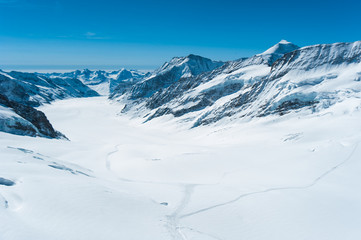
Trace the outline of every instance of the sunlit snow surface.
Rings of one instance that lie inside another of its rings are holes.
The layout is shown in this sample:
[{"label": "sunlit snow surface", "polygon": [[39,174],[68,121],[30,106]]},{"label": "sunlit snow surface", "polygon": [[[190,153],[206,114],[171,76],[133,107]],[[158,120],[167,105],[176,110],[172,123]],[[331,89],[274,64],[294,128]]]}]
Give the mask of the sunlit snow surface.
[{"label": "sunlit snow surface", "polygon": [[0,133],[0,240],[33,239],[95,239],[117,239],[156,240],[164,239],[291,240],[341,240],[358,240],[361,236],[361,149],[360,100],[356,98],[347,99],[315,114],[292,113],[284,116],[271,116],[246,122],[232,122],[228,124],[187,129],[168,116],[144,124],[119,113],[121,106],[110,102],[104,97],[62,100],[42,108],[55,128],[65,134],[71,141],[26,137]]}]

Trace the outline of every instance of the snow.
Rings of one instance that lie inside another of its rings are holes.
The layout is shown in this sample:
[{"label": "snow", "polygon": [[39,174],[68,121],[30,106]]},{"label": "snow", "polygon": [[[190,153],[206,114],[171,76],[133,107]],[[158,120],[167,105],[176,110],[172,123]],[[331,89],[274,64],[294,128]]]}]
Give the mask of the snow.
[{"label": "snow", "polygon": [[108,96],[112,92],[111,85],[122,82],[125,82],[136,79],[141,78],[147,74],[143,71],[133,70],[127,70],[123,68],[119,70],[110,70],[106,71],[102,70],[91,70],[87,69],[68,72],[58,73],[60,72],[44,74],[51,78],[60,78],[62,79],[75,78],[79,80],[90,88],[95,91],[100,95],[104,96]]},{"label": "snow", "polygon": [[278,43],[283,44],[289,44],[292,43],[286,40],[282,40]]},{"label": "snow", "polygon": [[298,47],[290,42],[289,42],[285,40],[281,40],[280,42],[268,49],[260,55],[278,54],[284,54],[288,52],[290,52],[298,48]]},{"label": "snow", "polygon": [[126,115],[119,114],[120,106],[102,97],[90,98],[61,100],[40,108],[47,116],[55,128],[65,134],[71,141],[27,137],[0,133],[0,178],[15,182],[12,186],[0,185],[0,240],[34,239],[196,239],[299,240],[303,239],[358,240],[361,235],[359,225],[361,221],[360,190],[361,151],[360,102],[358,98],[348,98],[316,114],[292,113],[282,117],[270,116],[241,123],[237,122],[184,130],[181,124],[161,118],[142,124]]},{"label": "snow", "polygon": [[2,75],[6,77],[12,79],[16,79],[14,78],[1,70],[0,71],[0,75]]},{"label": "snow", "polygon": [[[40,107],[55,128],[65,134],[71,141],[17,136],[0,132],[0,239],[140,239],[172,239],[185,240],[196,239],[299,240],[303,239],[356,240],[360,239],[361,205],[360,180],[361,161],[361,128],[359,122],[361,115],[361,66],[359,59],[361,42],[309,46],[301,49],[289,42],[283,40],[263,53],[249,58],[226,63],[224,68],[213,69],[223,64],[193,55],[183,58],[174,58],[150,75],[125,70],[109,72],[84,70],[62,75],[50,75],[55,79],[73,75],[106,96],[112,81],[132,85],[134,76],[140,81],[137,86],[149,81],[140,91],[155,86],[152,90],[166,89],[155,102],[164,98],[162,105],[151,110],[146,107],[147,101],[130,101],[126,95],[117,96],[117,102],[110,101],[105,97],[60,100]],[[10,110],[0,106],[0,119],[14,119],[10,123],[14,125],[24,120]],[[162,108],[167,112],[179,111],[178,117],[168,114],[144,121]],[[170,73],[176,77],[160,86],[156,76]],[[197,80],[187,79],[177,82],[180,77],[191,76],[215,69]],[[191,127],[203,120],[211,120],[207,126]],[[131,110],[122,112],[124,105]],[[166,88],[173,83],[175,88]],[[37,94],[32,99],[41,99]]]},{"label": "snow", "polygon": [[251,84],[258,79],[260,79],[270,73],[271,67],[270,67],[266,65],[252,65],[237,70],[231,73],[225,74],[221,74],[213,79],[195,88],[195,93],[198,94],[203,91],[219,87],[219,86],[235,82],[241,82],[245,84]]},{"label": "snow", "polygon": [[[38,132],[37,128],[30,122],[17,114],[11,109],[0,105],[0,131],[9,132],[16,134],[24,134],[24,131],[31,131],[32,129],[34,133]],[[24,130],[24,128],[27,128],[27,130]]]},{"label": "snow", "polygon": [[0,119],[4,119],[13,117],[17,117],[18,115],[13,111],[12,110],[1,105],[0,106]]}]

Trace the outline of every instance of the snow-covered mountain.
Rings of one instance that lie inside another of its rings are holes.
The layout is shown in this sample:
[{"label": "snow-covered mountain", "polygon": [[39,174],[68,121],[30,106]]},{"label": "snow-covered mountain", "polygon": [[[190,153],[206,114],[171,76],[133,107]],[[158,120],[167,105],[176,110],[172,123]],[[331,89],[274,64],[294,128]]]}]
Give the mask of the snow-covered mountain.
[{"label": "snow-covered mountain", "polygon": [[[61,134],[56,132],[46,118],[46,116],[33,108],[53,101],[73,97],[93,97],[102,94],[107,95],[120,84],[125,90],[131,86],[147,74],[138,71],[122,69],[118,71],[93,71],[86,69],[65,73],[54,73],[48,74],[15,72],[17,71],[6,72],[0,70],[0,90],[2,98],[0,124],[0,131],[10,132],[16,134],[33,136],[58,137],[63,137]],[[42,122],[47,123],[40,126],[34,122]],[[32,119],[32,115],[37,116],[36,120]]]},{"label": "snow-covered mountain", "polygon": [[281,40],[280,42],[268,49],[264,52],[258,55],[261,56],[268,61],[269,65],[272,65],[276,60],[280,58],[285,54],[293,51],[299,48],[298,46],[292,43],[285,40]]},{"label": "snow-covered mountain", "polygon": [[[360,98],[361,55],[360,42],[327,44],[317,45],[300,48],[290,42],[282,41],[261,54],[250,57],[228,62],[212,71],[205,72],[199,75],[182,78],[167,85],[162,85],[145,99],[140,99],[130,91],[131,98],[137,101],[124,101],[125,106],[123,111],[143,117],[146,121],[166,115],[171,115],[194,126],[213,123],[223,120],[227,121],[265,116],[271,114],[283,115],[292,111],[306,110],[311,113],[330,106],[347,98]],[[151,75],[156,79],[157,71]]]},{"label": "snow-covered mountain", "polygon": [[13,72],[5,72],[0,70],[0,95],[1,99],[0,104],[1,109],[0,118],[0,131],[8,132],[21,135],[36,136],[41,136],[53,138],[60,138],[65,136],[54,130],[52,126],[43,113],[33,108],[52,101],[62,99],[73,97],[89,97],[98,96],[98,94],[85,85],[80,81],[74,78],[49,78],[44,76],[40,76],[34,73]]},{"label": "snow-covered mountain", "polygon": [[113,92],[116,87],[120,84],[124,87],[127,88],[134,84],[147,75],[148,74],[140,71],[132,70],[128,70],[123,68],[123,69],[115,71],[109,71],[97,70],[95,71],[87,69],[63,73],[56,73],[40,74],[52,78],[73,79],[77,79],[101,95],[108,95]]},{"label": "snow-covered mountain", "polygon": [[40,76],[35,73],[15,72],[17,71],[8,72],[0,71],[0,92],[10,100],[23,104],[36,107],[45,103],[49,103],[54,100],[63,99],[71,97],[87,97],[98,96],[97,92],[84,85],[80,80],[73,78],[52,78],[44,76]]},{"label": "snow-covered mountain", "polygon": [[223,65],[223,62],[215,61],[199,56],[192,54],[186,57],[176,57],[172,59],[168,62],[164,63],[163,66],[156,70],[148,76],[146,76],[140,81],[132,86],[129,91],[125,91],[122,89],[114,91],[110,96],[113,99],[123,95],[128,99],[135,100],[141,98],[147,98],[151,96],[156,92],[160,90],[169,86],[180,79],[185,78],[190,78],[198,75],[204,72],[210,71],[215,69]]},{"label": "snow-covered mountain", "polygon": [[34,136],[32,137],[39,136],[51,138],[66,138],[64,135],[54,129],[50,122],[48,120],[44,113],[32,107],[8,100],[7,96],[0,94],[0,131],[19,135]]}]

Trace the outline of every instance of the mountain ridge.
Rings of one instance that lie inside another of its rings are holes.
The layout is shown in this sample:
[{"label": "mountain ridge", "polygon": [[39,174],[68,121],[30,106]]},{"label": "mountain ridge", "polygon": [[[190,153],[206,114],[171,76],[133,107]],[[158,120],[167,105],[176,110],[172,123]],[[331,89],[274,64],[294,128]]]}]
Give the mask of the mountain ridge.
[{"label": "mountain ridge", "polygon": [[121,114],[125,114],[142,119],[146,122],[166,116],[172,116],[178,122],[188,123],[190,127],[251,118],[257,118],[272,115],[284,115],[289,113],[302,111],[315,112],[325,109],[348,98],[358,98],[361,88],[359,84],[361,77],[361,41],[346,43],[322,44],[300,47],[283,39],[262,53],[249,57],[225,62],[215,61],[198,55],[190,54],[184,57],[175,57],[152,72],[146,73],[134,70],[121,69],[116,71],[91,70],[87,69],[65,73],[33,74],[12,71],[8,72],[0,71],[0,88],[5,96],[11,101],[31,107],[36,107],[55,100],[70,97],[89,97],[107,94],[110,100],[117,102],[122,106]]},{"label": "mountain ridge", "polygon": [[[182,78],[160,89],[146,98],[137,98],[128,100],[120,99],[125,105],[121,113],[127,113],[144,118],[146,122],[162,116],[171,115],[181,121],[192,122],[192,127],[214,123],[224,118],[231,118],[260,117],[275,114],[283,115],[295,111],[299,111],[303,109],[312,109],[316,111],[330,106],[336,102],[329,99],[337,99],[342,102],[342,97],[338,97],[331,85],[337,81],[342,92],[347,91],[344,87],[351,82],[352,88],[358,90],[358,85],[352,84],[354,79],[359,79],[358,74],[361,70],[360,66],[352,66],[361,62],[360,42],[312,45],[300,48],[292,43],[282,41],[264,52],[254,56],[224,63],[221,67],[190,77]],[[283,49],[290,50],[281,55],[278,50],[280,45],[286,45],[291,47]],[[283,78],[289,75],[294,80],[296,75],[299,83]],[[352,76],[344,79],[343,72],[349,71]],[[322,82],[325,87],[322,91],[317,89]]]}]

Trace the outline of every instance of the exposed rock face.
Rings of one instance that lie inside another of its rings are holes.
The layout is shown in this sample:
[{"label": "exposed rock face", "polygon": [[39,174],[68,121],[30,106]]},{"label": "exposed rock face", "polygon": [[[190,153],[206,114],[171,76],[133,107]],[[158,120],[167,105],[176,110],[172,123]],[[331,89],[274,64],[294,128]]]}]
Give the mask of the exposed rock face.
[{"label": "exposed rock face", "polygon": [[272,114],[278,114],[283,115],[297,110],[308,109],[310,113],[326,108],[349,97],[357,97],[361,86],[356,83],[361,71],[361,50],[360,48],[361,42],[354,43],[342,43],[318,45],[301,48],[285,54],[272,65],[269,73],[265,77],[246,88],[242,89],[239,95],[222,105],[206,112],[196,121],[196,125],[214,123],[226,117],[234,116],[234,118],[251,117],[260,117]]},{"label": "exposed rock face", "polygon": [[219,67],[225,63],[221,62],[213,61],[209,59],[194,55],[190,55],[186,57],[178,57],[174,58],[169,62],[165,63],[162,67],[153,72],[150,76],[145,77],[144,79],[137,83],[132,86],[128,92],[121,91],[115,92],[111,97],[113,99],[123,94],[126,94],[128,99],[136,100],[140,98],[147,98],[151,96],[158,91],[169,86],[174,83],[183,78],[188,78],[196,76],[204,72],[211,71]]},{"label": "exposed rock face", "polygon": [[46,137],[51,138],[65,138],[65,136],[54,129],[43,112],[39,111],[33,108],[58,99],[63,99],[73,97],[86,97],[99,96],[96,92],[83,84],[80,80],[73,78],[61,79],[63,78],[51,78],[44,76],[40,76],[34,73],[13,72],[5,72],[0,70],[0,131],[21,135]]},{"label": "exposed rock face", "polygon": [[287,73],[294,70],[301,71],[308,71],[317,68],[323,67],[327,69],[338,66],[352,64],[361,62],[361,41],[357,41],[359,42],[349,43],[321,44],[312,46],[304,47],[292,52],[286,54],[276,62],[274,64],[272,67],[272,73],[270,77],[274,79],[281,77]]},{"label": "exposed rock face", "polygon": [[72,78],[63,79],[59,78],[50,78],[43,76],[39,76],[35,73],[7,72],[0,71],[0,92],[8,98],[8,99],[25,105],[37,107],[44,103],[49,103],[57,99],[63,99],[71,97],[90,97],[99,95],[93,90],[83,84],[80,80]]},{"label": "exposed rock face", "polygon": [[0,106],[2,106],[0,113],[0,131],[3,131],[19,135],[35,136],[39,136],[53,138],[66,138],[64,135],[54,129],[48,120],[43,112],[37,110],[32,107],[21,104],[13,101],[9,101],[6,96],[0,94]]},{"label": "exposed rock face", "polygon": [[[275,114],[283,115],[295,111],[305,110],[311,113],[328,107],[347,98],[355,98],[360,97],[361,87],[359,83],[361,76],[361,42],[326,44],[310,46],[301,48],[286,41],[282,41],[263,53],[251,57],[228,62],[217,68],[194,75],[190,74],[177,78],[173,77],[183,71],[163,71],[159,70],[151,74],[150,81],[142,81],[135,85],[129,92],[125,91],[119,99],[125,99],[126,106],[123,111],[143,117],[147,121],[166,115],[172,115],[182,121],[191,122],[193,127],[217,122],[224,119],[237,119],[259,117]],[[167,69],[171,64],[167,63],[160,69]]]}]

